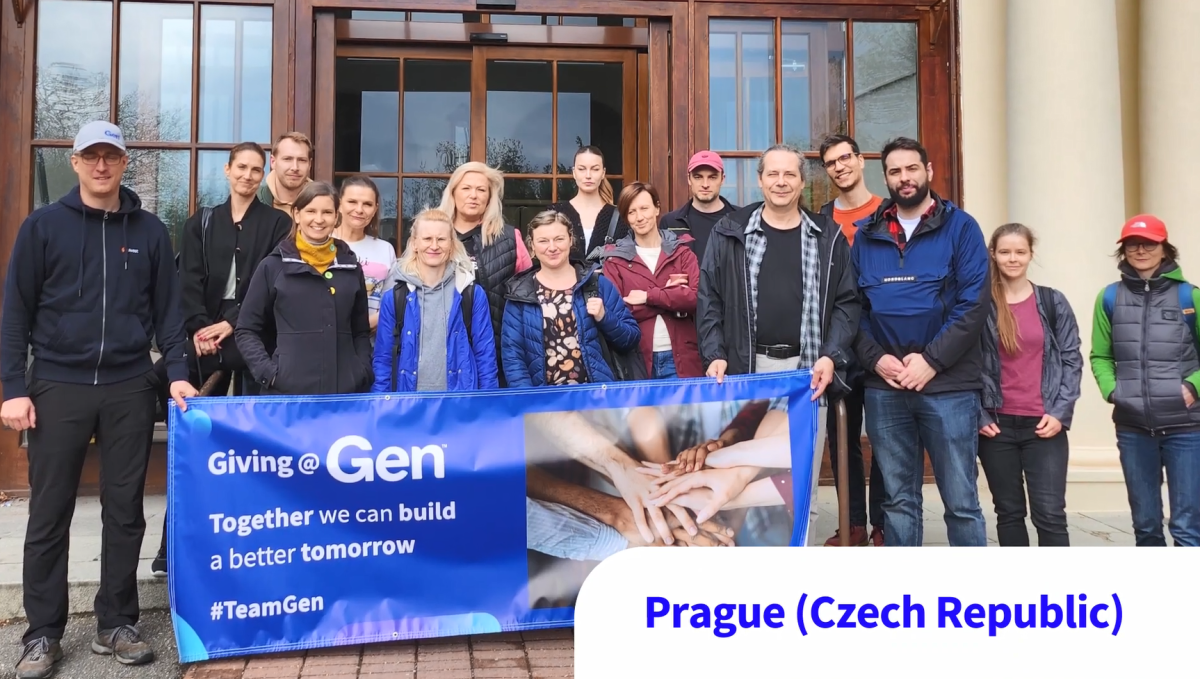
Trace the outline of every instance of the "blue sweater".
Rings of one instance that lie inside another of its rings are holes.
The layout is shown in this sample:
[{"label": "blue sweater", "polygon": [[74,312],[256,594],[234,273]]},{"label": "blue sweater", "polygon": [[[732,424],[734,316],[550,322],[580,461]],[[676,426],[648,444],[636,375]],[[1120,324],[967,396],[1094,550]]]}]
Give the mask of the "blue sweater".
[{"label": "blue sweater", "polygon": [[[616,381],[611,369],[604,359],[599,336],[601,331],[615,351],[631,351],[640,343],[640,330],[615,286],[600,274],[597,268],[577,264],[578,280],[573,290],[573,306],[584,361],[591,383]],[[513,277],[508,283],[502,327],[501,348],[502,364],[509,387],[544,387],[546,370],[542,307],[537,300],[538,285],[535,274],[540,269],[536,267]],[[592,276],[598,276],[598,286],[605,310],[605,317],[598,324],[586,311],[586,301],[580,291]]]}]

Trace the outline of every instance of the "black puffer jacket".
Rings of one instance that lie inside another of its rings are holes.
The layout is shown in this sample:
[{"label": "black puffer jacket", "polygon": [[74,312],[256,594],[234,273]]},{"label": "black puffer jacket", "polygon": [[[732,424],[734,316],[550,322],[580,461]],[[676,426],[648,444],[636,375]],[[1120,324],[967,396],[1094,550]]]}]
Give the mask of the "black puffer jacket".
[{"label": "black puffer jacket", "polygon": [[352,250],[342,241],[334,240],[337,249],[335,261],[323,275],[302,260],[293,239],[287,238],[257,267],[242,305],[234,337],[255,380],[264,388],[264,394],[314,395],[368,392],[374,380],[366,288],[362,271]]}]

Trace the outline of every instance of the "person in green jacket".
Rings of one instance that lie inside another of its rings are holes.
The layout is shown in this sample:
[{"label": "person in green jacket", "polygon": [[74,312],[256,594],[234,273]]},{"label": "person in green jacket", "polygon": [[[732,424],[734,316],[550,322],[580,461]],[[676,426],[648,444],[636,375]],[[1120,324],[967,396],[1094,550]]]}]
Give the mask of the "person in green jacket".
[{"label": "person in green jacket", "polygon": [[1176,546],[1200,546],[1200,406],[1196,406],[1200,390],[1200,326],[1195,310],[1200,306],[1200,291],[1185,280],[1178,264],[1178,250],[1168,240],[1166,225],[1153,215],[1137,215],[1124,224],[1116,256],[1122,280],[1108,286],[1096,297],[1090,363],[1103,397],[1112,404],[1119,452],[1132,514],[1137,546],[1165,546],[1161,489],[1165,467],[1170,509],[1169,530]]}]

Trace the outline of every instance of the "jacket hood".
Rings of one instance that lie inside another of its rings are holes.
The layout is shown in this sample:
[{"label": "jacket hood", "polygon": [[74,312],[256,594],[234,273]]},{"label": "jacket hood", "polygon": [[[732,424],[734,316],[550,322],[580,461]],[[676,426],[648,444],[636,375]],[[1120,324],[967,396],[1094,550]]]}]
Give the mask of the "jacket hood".
[{"label": "jacket hood", "polygon": [[[91,215],[102,215],[106,212],[100,209],[89,207],[83,203],[79,186],[77,185],[58,201],[64,206],[76,212]],[[119,189],[120,206],[116,211],[109,214],[126,216],[136,212],[141,209],[142,204],[138,195],[130,189],[122,185]]]},{"label": "jacket hood", "polygon": [[[1159,267],[1149,280],[1164,279],[1181,283],[1186,281],[1181,268],[1177,262],[1167,260],[1161,263]],[[1126,261],[1122,261],[1118,265],[1119,270],[1127,281],[1137,283],[1143,280],[1140,274]]]},{"label": "jacket hood", "polygon": [[[637,255],[636,249],[637,245],[634,235],[631,233],[615,243],[606,245],[600,254],[601,258],[615,257],[631,262]],[[662,240],[661,246],[662,256],[669,257],[681,245],[685,245],[694,241],[693,237],[688,233],[678,234],[666,229],[660,229],[659,233]]]},{"label": "jacket hood", "polygon": [[[533,267],[510,278],[505,285],[506,299],[525,303],[536,304],[538,285],[536,275],[542,267],[536,261]],[[587,263],[574,258],[569,261],[576,271],[577,281],[572,290],[576,292],[594,276],[598,275],[602,263],[598,262]]]},{"label": "jacket hood", "polygon": [[460,293],[469,285],[475,283],[475,272],[469,260],[465,262],[453,262],[447,267],[441,280],[433,286],[427,286],[416,272],[409,273],[397,265],[398,279],[409,285],[410,289],[419,290],[423,289],[432,291],[440,288],[453,281],[455,290]]}]

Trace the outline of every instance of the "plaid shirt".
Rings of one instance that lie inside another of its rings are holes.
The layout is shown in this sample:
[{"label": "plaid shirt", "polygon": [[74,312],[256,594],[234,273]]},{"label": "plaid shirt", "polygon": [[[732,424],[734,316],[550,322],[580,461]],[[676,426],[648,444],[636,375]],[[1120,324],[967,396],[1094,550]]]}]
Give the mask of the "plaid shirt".
[{"label": "plaid shirt", "polygon": [[[895,241],[900,250],[904,249],[907,243],[907,238],[903,226],[900,224],[898,214],[899,205],[894,203],[882,214],[885,220],[890,234]],[[918,225],[931,217],[937,209],[937,201],[935,200],[930,205],[926,212],[920,217],[920,221]]]}]

